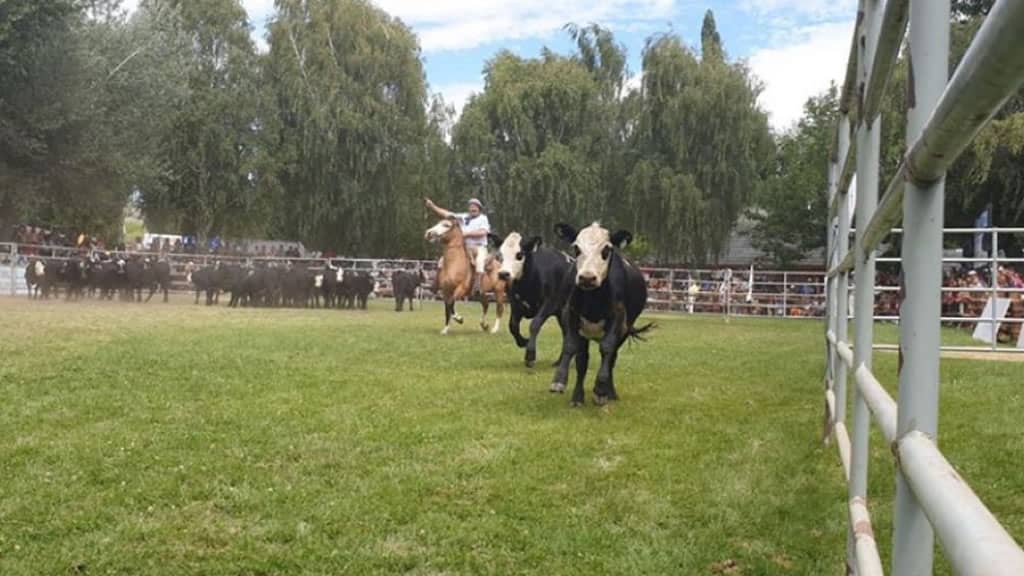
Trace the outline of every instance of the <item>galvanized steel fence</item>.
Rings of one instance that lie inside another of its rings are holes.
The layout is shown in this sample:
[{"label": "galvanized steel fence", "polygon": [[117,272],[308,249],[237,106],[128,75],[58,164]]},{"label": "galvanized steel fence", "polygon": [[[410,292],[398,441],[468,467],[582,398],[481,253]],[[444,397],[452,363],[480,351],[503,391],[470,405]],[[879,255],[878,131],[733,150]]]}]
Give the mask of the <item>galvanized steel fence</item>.
[{"label": "galvanized steel fence", "polygon": [[[932,574],[935,535],[956,574],[1024,574],[1024,553],[936,447],[942,290],[944,178],[947,168],[1024,81],[1024,51],[1019,42],[1024,29],[1024,1],[997,0],[952,78],[948,80],[950,0],[861,0],[840,101],[840,117],[829,170],[830,222],[828,236],[826,411],[827,434],[834,435],[848,483],[847,573],[863,575],[883,574],[868,507],[867,478],[869,428],[873,415],[896,458],[896,491],[891,572],[897,576]],[[854,291],[853,348],[849,340],[847,305],[851,271],[857,287],[875,286],[876,249],[902,217],[902,304],[899,310],[901,364],[897,404],[872,374],[874,289]],[[907,151],[895,175],[879,200],[880,102],[905,36],[909,36]],[[851,217],[847,190],[856,172],[856,236],[852,248],[849,241]],[[853,438],[846,429],[849,374],[853,373]]]}]

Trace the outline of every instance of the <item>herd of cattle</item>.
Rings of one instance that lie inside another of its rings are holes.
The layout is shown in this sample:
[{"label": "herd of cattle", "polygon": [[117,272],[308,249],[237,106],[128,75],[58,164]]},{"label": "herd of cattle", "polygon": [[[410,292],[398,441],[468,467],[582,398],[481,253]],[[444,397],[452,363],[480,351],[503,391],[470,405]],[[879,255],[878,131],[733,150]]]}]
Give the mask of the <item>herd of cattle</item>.
[{"label": "herd of cattle", "polygon": [[[543,245],[539,236],[525,237],[517,233],[489,239],[499,248],[491,263],[512,311],[509,328],[517,346],[524,349],[527,367],[536,363],[538,333],[549,318],[555,318],[562,332],[562,346],[550,391],[560,393],[566,389],[570,364],[575,358],[576,380],[571,402],[576,407],[584,402],[583,384],[588,368],[591,342],[597,343],[601,359],[593,391],[596,404],[618,399],[613,375],[620,347],[629,339],[641,339],[654,325],[637,326],[637,320],[647,304],[647,286],[643,274],[620,253],[633,238],[627,231],[611,232],[596,223],[581,230],[561,223],[555,230],[557,237],[571,247],[573,255]],[[368,298],[375,290],[375,279],[369,272],[338,269],[328,262],[313,268],[304,265],[268,263],[251,266],[221,262],[199,268],[190,263],[184,270],[197,305],[204,294],[206,305],[218,304],[222,294],[230,295],[229,306],[266,306],[366,308]],[[95,256],[64,259],[32,259],[24,274],[31,298],[57,297],[62,290],[70,301],[90,297],[147,302],[159,291],[166,302],[171,285],[171,267],[168,261],[129,255]],[[407,300],[410,307],[427,280],[422,268],[414,271],[396,270],[390,278],[398,312]],[[436,239],[449,248],[465,249],[458,225],[448,225]],[[528,338],[522,335],[520,325],[523,319],[530,320]],[[443,267],[431,288],[440,289]],[[446,300],[446,312],[455,304]]]},{"label": "herd of cattle", "polygon": [[[189,264],[185,267],[185,281],[194,292],[196,304],[204,296],[207,305],[219,304],[222,294],[229,296],[228,306],[357,308],[366,309],[368,300],[375,288],[375,279],[369,272],[338,269],[329,263],[313,268],[290,263],[279,264],[274,262],[249,266],[236,263],[218,262],[212,265],[200,267]],[[31,259],[26,267],[25,278],[30,298],[50,299],[63,296],[69,300],[79,300],[86,297],[147,303],[159,291],[167,302],[173,278],[169,261],[134,255],[115,256],[95,254],[64,259]],[[426,281],[423,272],[399,270],[393,273],[392,281],[399,311],[408,300],[410,309],[419,287]]]}]

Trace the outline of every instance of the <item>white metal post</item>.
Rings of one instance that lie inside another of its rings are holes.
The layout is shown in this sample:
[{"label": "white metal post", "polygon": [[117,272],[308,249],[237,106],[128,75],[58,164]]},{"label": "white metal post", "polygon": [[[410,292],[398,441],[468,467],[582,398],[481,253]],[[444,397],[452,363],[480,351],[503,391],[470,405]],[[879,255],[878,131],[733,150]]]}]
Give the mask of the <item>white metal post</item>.
[{"label": "white metal post", "polygon": [[674,303],[675,281],[675,273],[674,269],[669,271],[669,287],[668,304],[668,308],[670,312],[674,311]]},{"label": "white metal post", "polygon": [[[848,300],[849,276],[846,271],[835,276],[836,294],[834,305],[836,343],[848,344]],[[850,220],[848,196],[848,190],[837,190],[839,205],[838,216],[837,247],[835,263],[843,262],[849,250]],[[848,371],[845,362],[837,358],[835,367],[836,371],[835,389],[836,403],[835,418],[836,422],[844,422],[848,398],[846,390]],[[839,158],[845,158],[849,148],[850,126],[848,114],[842,113],[839,122]]]},{"label": "white metal post", "polygon": [[16,297],[17,293],[16,263],[18,254],[18,246],[15,244],[10,244],[10,259],[9,263],[10,267],[9,271],[10,277],[10,292],[12,297]]},{"label": "white metal post", "polygon": [[[900,315],[900,344],[903,356],[903,365],[899,379],[897,435],[902,436],[915,430],[934,438],[937,433],[938,411],[944,184],[944,176],[933,182],[916,182],[912,180],[906,184],[903,211],[903,264],[906,292]],[[906,137],[908,144],[917,141],[947,84],[950,23],[950,0],[911,0],[909,55],[912,71],[908,83],[909,106]],[[924,576],[933,573],[934,530],[902,472],[898,470],[894,515],[893,576]]]},{"label": "white metal post", "polygon": [[991,274],[990,280],[991,286],[991,299],[992,303],[991,312],[991,323],[990,328],[992,337],[991,348],[994,351],[998,349],[998,303],[999,299],[998,286],[998,231],[993,229],[991,233]]},{"label": "white metal post", "polygon": [[[855,264],[855,283],[854,372],[863,366],[871,371],[872,363],[874,308],[874,290],[876,273],[874,251],[864,256],[864,237],[877,205],[879,181],[880,117],[874,119],[862,118],[857,131],[856,170],[857,178]],[[868,450],[871,416],[868,407],[857,386],[853,386],[854,428],[851,440],[851,467],[849,499],[867,499]],[[882,8],[880,0],[866,0],[862,3],[864,18],[859,37],[858,72],[862,93],[870,73],[882,18]]]},{"label": "white metal post", "polygon": [[[782,317],[784,318],[788,317],[788,305],[787,307],[788,299],[788,273],[783,271],[783,283],[782,304],[782,308],[783,312]],[[831,240],[829,240],[827,249],[830,250],[832,245]],[[830,263],[830,259],[828,257],[826,260]],[[828,236],[831,236],[830,232]],[[829,327],[827,330],[831,328]]]}]

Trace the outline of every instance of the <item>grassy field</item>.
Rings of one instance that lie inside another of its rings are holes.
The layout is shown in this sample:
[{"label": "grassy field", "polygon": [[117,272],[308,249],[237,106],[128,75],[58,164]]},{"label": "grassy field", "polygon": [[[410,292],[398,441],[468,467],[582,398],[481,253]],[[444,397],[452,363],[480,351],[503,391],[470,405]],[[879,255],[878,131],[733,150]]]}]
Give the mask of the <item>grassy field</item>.
[{"label": "grassy field", "polygon": [[[489,336],[467,325],[440,337],[440,307],[397,315],[380,302],[369,312],[210,309],[183,304],[150,305],[35,303],[0,298],[0,574],[539,574],[841,574],[845,533],[844,490],[835,446],[820,446],[823,359],[821,325],[814,322],[662,317],[651,341],[624,349],[616,379],[621,401],[605,407],[569,408],[567,397],[547,393],[558,336],[553,324],[542,336],[540,369],[527,370],[507,333]],[[942,448],[1019,541],[1024,535],[1024,442],[1021,364],[954,360],[943,364]],[[887,553],[893,480],[892,456],[874,435],[871,492],[878,539]],[[879,354],[875,365],[884,383],[894,382],[895,355]]]}]

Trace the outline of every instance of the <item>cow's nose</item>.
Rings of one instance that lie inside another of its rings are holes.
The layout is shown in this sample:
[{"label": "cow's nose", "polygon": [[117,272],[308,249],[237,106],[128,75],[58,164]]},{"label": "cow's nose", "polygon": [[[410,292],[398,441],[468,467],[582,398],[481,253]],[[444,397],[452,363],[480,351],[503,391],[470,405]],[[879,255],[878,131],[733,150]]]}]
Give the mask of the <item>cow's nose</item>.
[{"label": "cow's nose", "polygon": [[577,277],[577,284],[583,287],[592,287],[596,285],[597,279],[595,274],[591,273],[580,273]]},{"label": "cow's nose", "polygon": [[509,272],[504,271],[500,271],[502,272],[499,272],[498,276],[500,280],[505,281],[509,280],[511,276]]}]

